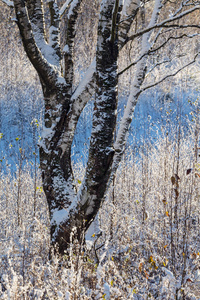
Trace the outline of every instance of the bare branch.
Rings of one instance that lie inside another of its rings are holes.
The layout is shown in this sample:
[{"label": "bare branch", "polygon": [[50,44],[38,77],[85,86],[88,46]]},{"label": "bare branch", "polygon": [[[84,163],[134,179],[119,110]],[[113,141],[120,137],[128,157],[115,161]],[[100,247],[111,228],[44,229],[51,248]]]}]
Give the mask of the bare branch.
[{"label": "bare branch", "polygon": [[[180,7],[175,11],[177,12],[174,12],[173,16],[170,17],[175,17],[176,15],[180,13],[185,6],[189,5],[191,6],[192,4],[193,6],[198,4],[196,2],[195,4],[193,3],[191,4],[190,2],[189,4],[187,3],[191,1],[189,0],[184,1],[186,2],[181,2],[181,3]],[[163,28],[162,26],[156,35],[156,38],[155,36],[153,43],[152,41],[152,46],[156,43],[159,37],[163,32]],[[163,4],[163,5],[164,6],[166,3]]]},{"label": "bare branch", "polygon": [[175,76],[181,71],[187,67],[191,65],[195,62],[197,57],[198,57],[199,53],[197,53],[192,61],[182,67],[175,72],[164,77],[160,80],[150,85],[145,87],[140,90],[140,94],[146,90],[150,88],[154,87],[161,83],[165,80],[171,77],[174,77]]},{"label": "bare branch", "polygon": [[154,53],[162,48],[171,40],[176,40],[184,38],[184,37],[189,38],[193,38],[199,35],[199,34],[188,35],[186,34],[182,34],[181,36],[175,37],[170,36],[172,37],[170,37],[164,42],[156,48],[151,49],[147,52],[146,52],[135,61],[118,73],[118,76],[122,75],[125,71],[129,70],[131,67],[136,65],[143,57],[151,54]]},{"label": "bare branch", "polygon": [[148,71],[146,74],[145,78],[147,78],[152,71],[153,73],[153,70],[157,67],[162,65],[165,64],[172,62],[173,58],[171,59],[166,59],[162,61],[160,61],[153,65],[151,69],[149,70]]},{"label": "bare branch", "polygon": [[194,34],[190,35],[186,34],[181,34],[183,35],[177,36],[175,37],[171,36],[164,42],[156,48],[150,50],[149,53],[153,53],[159,50],[165,46],[166,46],[167,43],[171,40],[177,40],[181,39],[185,37],[186,38],[190,38],[188,39],[193,38],[200,35],[198,34]]},{"label": "bare branch", "polygon": [[166,28],[173,28],[180,29],[193,28],[200,29],[200,25],[188,24],[183,25],[175,24],[172,24],[168,25],[164,25],[161,27]]},{"label": "bare branch", "polygon": [[200,26],[196,25],[181,25],[177,24],[167,25],[166,24],[177,20],[182,18],[187,15],[199,9],[200,9],[200,6],[198,5],[188,10],[183,12],[178,15],[163,21],[140,31],[138,32],[137,32],[129,37],[128,37],[126,42],[127,42],[134,39],[139,36],[143,35],[143,34],[148,32],[154,29],[165,27],[166,28],[173,27],[186,28],[191,27],[200,28]]}]

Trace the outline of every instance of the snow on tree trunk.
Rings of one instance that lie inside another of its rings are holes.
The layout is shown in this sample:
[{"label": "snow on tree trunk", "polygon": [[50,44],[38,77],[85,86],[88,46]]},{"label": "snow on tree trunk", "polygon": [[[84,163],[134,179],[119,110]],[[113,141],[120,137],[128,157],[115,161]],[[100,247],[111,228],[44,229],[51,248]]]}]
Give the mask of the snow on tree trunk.
[{"label": "snow on tree trunk", "polygon": [[[64,216],[63,220],[59,223],[59,227],[54,235],[54,239],[58,242],[62,239],[63,243],[59,243],[59,250],[62,254],[70,241],[69,239],[72,228],[77,228],[75,237],[81,242],[84,237],[84,233],[95,217],[99,209],[106,190],[107,183],[110,175],[110,168],[114,152],[112,147],[113,143],[116,120],[116,114],[118,94],[117,89],[117,63],[118,55],[117,28],[112,19],[114,6],[118,4],[114,1],[103,1],[101,5],[100,17],[99,21],[96,60],[96,96],[94,105],[93,120],[93,124],[90,144],[89,157],[87,166],[85,179],[77,200],[77,206],[73,207],[68,215]],[[118,6],[116,9],[116,15],[118,15]]]},{"label": "snow on tree trunk", "polygon": [[[24,1],[15,0],[14,4],[19,27],[25,50],[29,58],[39,75],[43,89],[45,108],[44,128],[40,145],[40,159],[44,189],[48,202],[51,221],[51,233],[52,243],[58,243],[59,250],[62,254],[68,246],[73,229],[77,228],[75,236],[81,243],[84,237],[84,233],[95,217],[103,201],[108,184],[114,155],[117,157],[113,148],[118,94],[117,88],[118,78],[118,52],[126,43],[126,36],[130,29],[139,7],[140,2],[113,0],[103,0],[100,7],[96,56],[96,64],[93,62],[86,73],[85,77],[73,93],[74,61],[74,40],[76,32],[76,22],[82,0],[67,1],[59,11],[56,1],[49,0],[50,19],[49,43],[46,39],[42,1],[27,0],[27,7]],[[71,148],[77,123],[82,110],[94,91],[94,74],[96,74],[96,96],[94,105],[93,120],[88,162],[84,181],[78,195],[75,188],[71,161]],[[64,64],[64,73],[62,77],[60,42],[59,40],[60,18],[66,8],[68,12],[65,33],[65,46],[63,50]],[[134,89],[142,83],[145,62],[141,61]],[[127,130],[129,121],[125,120],[121,133]],[[127,118],[130,120],[132,112],[131,107]],[[148,40],[149,34],[147,32],[144,41]],[[118,137],[118,145],[123,145]],[[131,18],[126,15],[132,14]],[[119,151],[116,146],[117,154]]]},{"label": "snow on tree trunk", "polygon": [[[114,176],[121,160],[125,147],[127,136],[132,119],[135,107],[137,103],[139,96],[141,92],[141,87],[146,75],[146,70],[148,55],[147,57],[148,52],[152,46],[149,41],[151,34],[151,30],[142,36],[140,59],[138,63],[137,63],[135,75],[132,85],[130,93],[124,113],[123,117],[120,123],[120,127],[118,132],[114,146],[115,151],[115,155],[113,160],[112,171],[112,175]],[[157,23],[160,11],[162,7],[162,0],[156,0],[154,5],[154,9],[148,27],[152,27]]]},{"label": "snow on tree trunk", "polygon": [[[111,178],[115,173],[120,162],[125,145],[127,133],[130,126],[135,106],[145,77],[148,53],[152,46],[149,41],[153,29],[169,23],[171,19],[162,22],[157,26],[158,17],[164,1],[160,0],[153,1],[154,7],[148,27],[143,29],[140,58],[137,64],[135,76],[124,114],[117,134],[116,141],[114,141],[118,95],[117,85],[118,81],[118,52],[130,41],[140,33],[127,37],[138,11],[144,10],[143,1],[135,0],[102,0],[99,14],[97,38],[96,58],[91,64],[82,80],[75,90],[74,83],[74,51],[77,26],[82,0],[69,0],[64,3],[60,10],[56,0],[48,0],[50,17],[49,42],[45,30],[43,6],[42,0],[13,1],[19,29],[25,50],[31,62],[38,73],[43,90],[45,110],[44,125],[40,146],[40,159],[44,189],[48,202],[51,221],[51,238],[53,244],[58,243],[60,253],[64,253],[69,245],[71,234],[81,243],[84,239],[84,233],[94,219],[102,203]],[[71,148],[77,123],[83,109],[94,93],[96,91],[95,96],[92,131],[91,135],[88,161],[84,180],[77,195],[71,163]],[[65,44],[62,50],[60,44],[60,19],[66,12],[66,24],[64,31]],[[179,13],[180,17],[190,12]],[[175,16],[172,20],[177,20],[179,16]]]}]

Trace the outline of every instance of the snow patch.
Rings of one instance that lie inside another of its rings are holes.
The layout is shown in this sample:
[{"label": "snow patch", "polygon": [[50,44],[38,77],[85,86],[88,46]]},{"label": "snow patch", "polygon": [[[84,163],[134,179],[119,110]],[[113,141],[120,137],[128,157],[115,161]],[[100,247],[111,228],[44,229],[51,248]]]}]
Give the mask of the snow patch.
[{"label": "snow patch", "polygon": [[60,209],[62,210],[57,210],[53,212],[53,215],[51,220],[51,224],[56,224],[58,226],[68,218],[68,210],[64,209]]},{"label": "snow patch", "polygon": [[98,215],[97,215],[92,223],[86,232],[85,237],[86,244],[88,249],[91,249],[94,243],[94,242],[99,234],[100,234],[102,230],[101,230],[99,222],[99,218]]},{"label": "snow patch", "polygon": [[69,46],[66,44],[63,49],[63,53],[69,53]]},{"label": "snow patch", "polygon": [[94,73],[96,69],[96,59],[95,57],[87,71],[86,72],[83,79],[74,93],[72,97],[72,100],[74,100],[78,98],[85,89],[87,85],[88,85],[91,80]]}]

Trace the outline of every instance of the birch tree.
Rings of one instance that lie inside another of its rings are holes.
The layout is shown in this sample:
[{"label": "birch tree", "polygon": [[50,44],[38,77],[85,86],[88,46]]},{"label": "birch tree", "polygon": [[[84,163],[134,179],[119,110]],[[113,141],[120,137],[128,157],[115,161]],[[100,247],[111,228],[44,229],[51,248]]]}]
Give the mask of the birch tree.
[{"label": "birch tree", "polygon": [[[139,95],[149,86],[143,86],[146,73],[149,54],[156,51],[156,44],[164,28],[189,28],[190,24],[181,25],[174,23],[199,9],[198,2],[186,0],[180,1],[177,10],[169,16],[163,18],[166,14],[165,8],[169,1],[159,0],[152,1],[128,0],[101,0],[98,16],[98,25],[95,57],[78,86],[74,86],[75,69],[74,64],[74,55],[75,39],[79,14],[84,13],[84,5],[81,10],[82,0],[66,0],[60,8],[56,0],[48,0],[50,18],[49,35],[46,34],[46,25],[44,19],[43,0],[16,0],[12,1],[1,0],[6,4],[14,8],[17,22],[26,53],[37,72],[42,86],[45,107],[44,124],[40,146],[40,164],[42,172],[43,186],[48,203],[51,222],[51,236],[52,244],[58,244],[59,253],[63,253],[69,246],[71,233],[82,244],[85,232],[92,223],[102,204],[111,181],[115,174],[124,151],[127,135]],[[78,192],[75,184],[71,159],[71,148],[78,120],[85,106],[95,93],[92,127],[88,160],[85,172],[85,177]],[[118,101],[118,77],[134,64],[136,70],[126,108],[117,131],[116,116]],[[127,68],[119,72],[118,61],[124,47],[139,37],[141,47],[139,57]],[[62,34],[65,38],[64,47],[61,47],[60,36],[60,26],[63,15],[66,21]],[[161,49],[171,38],[158,45],[157,49]],[[150,3],[147,10],[145,2]],[[141,25],[136,29],[136,23]],[[160,80],[164,80],[165,75]]]}]

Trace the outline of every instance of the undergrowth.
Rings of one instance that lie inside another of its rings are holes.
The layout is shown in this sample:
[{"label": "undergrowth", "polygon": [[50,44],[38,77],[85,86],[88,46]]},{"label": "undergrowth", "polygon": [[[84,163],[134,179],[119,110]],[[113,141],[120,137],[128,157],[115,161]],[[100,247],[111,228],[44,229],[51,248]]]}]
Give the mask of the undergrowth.
[{"label": "undergrowth", "polygon": [[[87,247],[87,243],[80,248],[74,243],[64,257],[60,257],[53,251],[50,260],[49,256],[50,246],[48,209],[42,187],[39,168],[35,173],[27,166],[19,168],[14,176],[7,172],[1,175],[0,184],[0,218],[1,222],[0,233],[0,299],[176,299],[200,299],[200,193],[199,189],[200,181],[200,165],[198,157],[198,142],[194,134],[186,137],[179,128],[171,134],[165,132],[156,144],[144,143],[139,150],[127,149],[122,162],[98,216],[98,231],[91,232],[92,247]],[[74,168],[77,181],[81,182],[84,172],[80,162]]]}]

